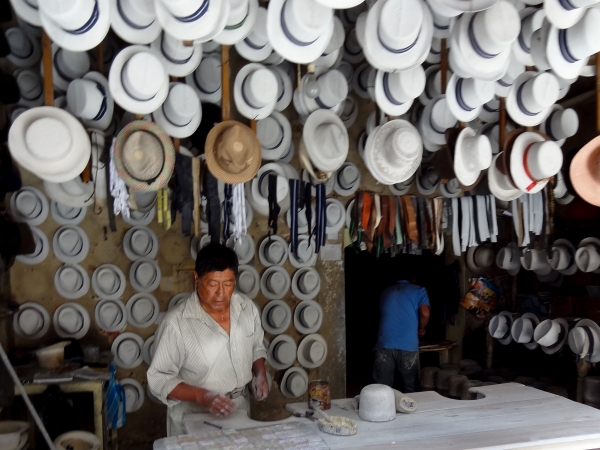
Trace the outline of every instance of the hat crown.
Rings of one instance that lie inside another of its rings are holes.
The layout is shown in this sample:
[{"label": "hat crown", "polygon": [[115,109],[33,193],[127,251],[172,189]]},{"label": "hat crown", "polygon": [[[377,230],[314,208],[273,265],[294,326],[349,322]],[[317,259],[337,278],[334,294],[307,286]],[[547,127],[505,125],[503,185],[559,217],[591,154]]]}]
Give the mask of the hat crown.
[{"label": "hat crown", "polygon": [[523,267],[527,270],[539,270],[543,268],[548,265],[547,253],[543,250],[532,249],[528,249],[524,251],[523,258]]},{"label": "hat crown", "polygon": [[26,33],[19,27],[14,27],[9,29],[5,33],[6,39],[8,43],[11,53],[19,57],[24,58],[28,57],[33,51],[33,46],[32,42]]},{"label": "hat crown", "polygon": [[147,298],[142,297],[136,300],[135,301],[131,309],[132,315],[135,320],[139,323],[144,323],[151,319],[154,312],[154,306],[152,302]]},{"label": "hat crown", "polygon": [[269,274],[267,280],[267,285],[272,294],[281,294],[285,285],[285,279],[284,275],[277,271],[276,271]]},{"label": "hat crown", "polygon": [[486,53],[496,55],[509,47],[512,42],[517,38],[521,27],[521,21],[518,13],[515,7],[511,4],[507,2],[498,2],[490,8],[475,14],[469,27],[472,31],[472,45],[477,46]]},{"label": "hat crown", "polygon": [[307,239],[300,240],[298,244],[297,251],[298,256],[304,261],[310,261],[314,254],[314,250],[313,246],[308,242],[311,242]]},{"label": "hat crown", "polygon": [[70,228],[65,228],[60,230],[57,242],[59,247],[62,252],[70,256],[74,256],[78,254],[82,251],[83,245],[82,237],[76,229]]},{"label": "hat crown", "polygon": [[124,339],[119,345],[117,351],[119,357],[124,363],[129,364],[133,363],[140,355],[141,350],[137,342],[132,339]]},{"label": "hat crown", "polygon": [[44,319],[40,311],[34,308],[28,308],[19,313],[18,323],[22,331],[27,335],[33,335],[39,332],[42,328],[44,324]]},{"label": "hat crown", "polygon": [[303,308],[300,314],[300,320],[305,327],[309,328],[313,327],[318,323],[319,315],[320,315],[318,309],[311,305],[307,305],[307,306]]},{"label": "hat crown", "polygon": [[342,187],[347,189],[352,187],[359,179],[360,173],[357,167],[353,164],[346,164],[342,166],[338,180],[342,181]]},{"label": "hat crown", "polygon": [[122,321],[122,312],[120,308],[116,304],[112,302],[107,302],[100,307],[99,317],[100,317],[103,323],[101,325],[109,327],[113,327]]},{"label": "hat crown", "polygon": [[251,292],[255,285],[256,281],[254,277],[251,272],[246,270],[241,272],[239,276],[238,283],[241,291],[247,294],[247,293]]},{"label": "hat crown", "polygon": [[267,260],[274,264],[279,263],[283,257],[285,253],[285,249],[282,243],[278,240],[270,240],[265,246],[265,255]]},{"label": "hat crown", "polygon": [[558,337],[561,330],[561,327],[558,322],[548,319],[540,323],[536,328],[534,332],[534,338],[537,343],[545,347],[552,345],[558,341]]},{"label": "hat crown", "polygon": [[343,211],[338,203],[331,202],[326,205],[326,218],[327,226],[333,226],[340,222],[346,213]]},{"label": "hat crown", "polygon": [[43,10],[45,14],[49,16],[55,23],[65,30],[76,30],[83,26],[92,17],[97,4],[94,0],[45,0],[40,2],[40,6]]},{"label": "hat crown", "polygon": [[[205,0],[193,0],[189,1],[173,0],[158,0],[168,9],[173,16],[178,17],[186,17],[192,15],[198,11],[203,4]],[[208,0],[209,6],[210,10],[210,0]]]},{"label": "hat crown", "polygon": [[238,125],[233,125],[222,132],[217,141],[216,150],[216,158],[219,162],[219,165],[227,172],[231,174],[239,174],[248,168],[252,163],[255,157],[252,151],[253,146],[252,137],[248,135],[248,131],[245,127]]},{"label": "hat crown", "polygon": [[98,114],[101,109],[105,95],[100,90],[96,82],[86,79],[74,79],[69,85],[67,92],[67,103],[69,108],[75,116],[88,120],[94,119]]},{"label": "hat crown", "polygon": [[293,39],[310,44],[321,36],[327,28],[333,18],[333,10],[322,5],[314,0],[286,0],[282,8],[282,12],[281,23],[285,34],[290,34]]},{"label": "hat crown", "polygon": [[202,60],[198,68],[194,73],[194,77],[198,85],[204,87],[207,92],[213,92],[219,89],[221,85],[220,67],[221,63],[219,59],[215,57],[207,57]]},{"label": "hat crown", "polygon": [[494,338],[499,339],[504,338],[509,330],[509,326],[508,319],[503,315],[496,315],[491,319],[489,327],[490,333]]},{"label": "hat crown", "polygon": [[267,316],[270,325],[274,328],[278,328],[282,327],[285,322],[287,317],[287,313],[284,307],[280,305],[274,305],[269,311]]},{"label": "hat crown", "polygon": [[27,218],[33,218],[39,215],[41,211],[42,207],[42,203],[38,197],[35,193],[29,190],[21,190],[14,194],[16,197],[15,204],[20,215],[21,215]]},{"label": "hat crown", "polygon": [[256,134],[262,146],[268,150],[272,150],[278,148],[283,141],[284,133],[283,127],[275,117],[271,116],[257,121],[257,127]]},{"label": "hat crown", "polygon": [[148,101],[154,98],[158,93],[165,80],[165,70],[160,60],[153,54],[149,51],[141,51],[132,55],[125,63],[122,69],[121,80],[126,93],[131,97],[141,101]]},{"label": "hat crown", "polygon": [[532,319],[526,318],[521,318],[516,319],[513,324],[513,328],[512,330],[513,334],[513,338],[517,343],[521,343],[525,344],[531,342],[533,338],[534,328],[534,324]]},{"label": "hat crown", "polygon": [[131,237],[130,244],[132,249],[137,255],[141,256],[145,256],[149,254],[152,249],[153,241],[147,229],[140,228],[135,230]]},{"label": "hat crown", "polygon": [[117,13],[131,22],[137,25],[141,28],[148,28],[156,17],[154,7],[154,0],[118,0],[119,9],[117,7]]},{"label": "hat crown", "polygon": [[575,256],[576,263],[579,269],[584,272],[594,272],[600,268],[600,254],[597,247],[593,244],[588,244],[577,249]]},{"label": "hat crown", "polygon": [[406,1],[389,1],[385,3],[381,9],[378,26],[378,38],[386,47],[395,50],[401,50],[413,44],[417,39],[421,30],[422,24],[424,19],[423,6],[419,0],[408,0]]},{"label": "hat crown", "polygon": [[199,112],[201,107],[199,99],[192,87],[182,83],[177,83],[170,88],[168,96],[163,105],[163,111],[168,121],[178,126],[182,127],[188,125]]},{"label": "hat crown", "polygon": [[551,253],[551,257],[549,260],[552,269],[557,270],[564,270],[568,268],[571,264],[572,256],[569,248],[565,245],[555,245],[552,249]]},{"label": "hat crown", "polygon": [[263,7],[259,7],[255,24],[251,32],[247,38],[251,43],[258,47],[262,47],[269,43],[266,29],[267,15],[267,9]]},{"label": "hat crown", "polygon": [[467,169],[473,172],[485,170],[491,165],[492,155],[491,145],[487,136],[483,135],[467,136],[463,140],[463,145],[460,151],[462,151],[464,155],[463,159]]},{"label": "hat crown", "polygon": [[280,363],[283,364],[290,364],[294,361],[295,357],[295,349],[293,344],[287,341],[281,341],[276,344],[273,353],[274,358]]},{"label": "hat crown", "polygon": [[541,131],[550,131],[549,136],[550,134],[553,140],[559,140],[568,138],[574,136],[578,129],[579,125],[579,119],[575,110],[571,109],[565,109],[565,110],[553,112],[547,120],[547,124],[546,127],[550,126],[550,130],[546,129]]},{"label": "hat crown", "polygon": [[457,98],[460,98],[468,107],[475,108],[481,106],[491,100],[494,96],[494,86],[493,82],[485,81],[472,78],[461,78],[462,81],[456,83]]},{"label": "hat crown", "polygon": [[82,274],[77,270],[73,267],[69,266],[62,266],[59,270],[58,278],[60,286],[66,291],[70,293],[74,293],[78,291],[82,286],[83,282]]},{"label": "hat crown", "polygon": [[20,94],[22,99],[29,100],[35,100],[40,97],[43,91],[43,87],[39,73],[33,71],[28,69],[24,69],[16,75],[16,79],[19,89]]},{"label": "hat crown", "polygon": [[154,266],[150,262],[144,261],[137,266],[135,272],[135,277],[137,281],[141,286],[146,287],[151,285],[155,280],[157,275]]},{"label": "hat crown", "polygon": [[333,34],[328,45],[325,49],[323,55],[328,55],[341,48],[344,42],[345,36],[344,29],[343,25],[341,21],[338,17],[334,16],[333,18],[334,22]]},{"label": "hat crown", "polygon": [[276,99],[277,93],[277,81],[271,70],[264,68],[260,68],[249,73],[245,78],[242,84],[242,94],[245,102],[254,109],[259,109],[264,107]]},{"label": "hat crown", "polygon": [[502,247],[499,251],[496,257],[497,265],[501,268],[506,270],[516,268],[514,267],[519,265],[518,256],[514,254],[516,253],[516,248],[512,247]]},{"label": "hat crown", "polygon": [[83,318],[80,312],[72,306],[68,306],[61,310],[58,316],[58,322],[61,329],[68,333],[73,334],[77,333],[83,326]]},{"label": "hat crown", "polygon": [[575,59],[581,60],[592,55],[600,50],[600,27],[597,26],[600,22],[600,11],[596,8],[590,8],[585,14],[573,27],[569,28],[565,31],[566,37],[566,45],[569,51]]},{"label": "hat crown", "polygon": [[165,156],[163,145],[158,136],[151,131],[143,130],[136,130],[128,136],[123,146],[122,155],[123,164],[126,171],[138,180],[145,181],[154,180],[161,172],[164,166]]},{"label": "hat crown", "polygon": [[563,155],[560,147],[554,141],[544,141],[532,144],[528,152],[526,150],[526,162],[527,168],[535,180],[541,181],[557,174],[562,166],[563,160]]},{"label": "hat crown", "polygon": [[558,81],[554,75],[544,72],[526,81],[517,91],[517,101],[521,101],[524,106],[529,113],[537,114],[554,104],[558,100],[559,92],[559,86]]},{"label": "hat crown", "polygon": [[230,6],[229,15],[227,21],[227,26],[230,26],[240,24],[244,19],[247,15],[249,10],[249,0],[229,0]]},{"label": "hat crown", "polygon": [[450,110],[447,101],[445,97],[442,97],[432,106],[430,119],[433,127],[437,131],[443,133],[445,130],[454,126],[456,122],[456,119]]},{"label": "hat crown", "polygon": [[315,291],[318,286],[320,281],[318,274],[312,271],[306,271],[299,276],[298,283],[300,290],[303,294],[309,294]]},{"label": "hat crown", "polygon": [[65,75],[70,79],[76,79],[88,73],[90,69],[90,58],[87,52],[75,52],[60,48],[56,52],[53,61],[53,63],[59,76]]},{"label": "hat crown", "polygon": [[494,253],[492,248],[487,246],[480,246],[475,249],[474,256],[474,262],[478,267],[483,268],[489,267],[493,264],[495,257]]},{"label": "hat crown", "polygon": [[431,166],[425,172],[425,173],[421,175],[421,183],[425,189],[429,190],[433,188],[438,184],[440,180],[439,176]]},{"label": "hat crown", "polygon": [[286,381],[286,387],[293,395],[297,397],[303,394],[306,390],[308,386],[307,381],[301,374],[297,372],[292,372]]},{"label": "hat crown", "polygon": [[316,341],[318,340],[314,340],[308,344],[305,348],[305,358],[309,361],[313,363],[318,363],[324,357],[326,349],[322,342]]},{"label": "hat crown", "polygon": [[410,70],[395,73],[391,73],[386,76],[384,74],[384,83],[386,84],[390,94],[396,102],[405,103],[419,96],[425,88],[426,81],[424,72],[421,65],[415,68]]},{"label": "hat crown", "polygon": [[339,71],[334,69],[325,73],[318,78],[318,84],[320,88],[319,98],[323,104],[329,107],[333,107],[343,101],[348,96],[348,84],[343,74]]},{"label": "hat crown", "polygon": [[346,153],[348,148],[348,140],[346,130],[341,128],[337,123],[329,122],[325,122],[318,124],[314,131],[315,137],[315,142],[320,143],[320,151],[323,157],[327,159],[335,159]]},{"label": "hat crown", "polygon": [[389,133],[385,141],[385,149],[383,153],[390,164],[395,166],[404,164],[408,161],[411,161],[419,157],[419,154],[422,150],[422,143],[417,134],[410,128],[406,127],[402,127],[391,133]]}]

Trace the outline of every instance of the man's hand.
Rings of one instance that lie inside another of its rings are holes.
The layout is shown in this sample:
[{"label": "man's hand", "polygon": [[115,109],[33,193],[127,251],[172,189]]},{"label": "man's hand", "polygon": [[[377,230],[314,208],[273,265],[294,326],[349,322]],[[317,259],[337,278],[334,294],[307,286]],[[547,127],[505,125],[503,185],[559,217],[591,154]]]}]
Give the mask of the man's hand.
[{"label": "man's hand", "polygon": [[258,374],[253,380],[252,385],[253,394],[256,400],[261,401],[265,400],[268,396],[269,388],[267,380],[263,372]]},{"label": "man's hand", "polygon": [[218,417],[221,416],[226,416],[230,414],[235,407],[235,403],[230,399],[222,395],[209,391],[204,391],[198,398],[197,402],[205,407],[213,414]]},{"label": "man's hand", "polygon": [[423,337],[426,333],[426,329],[424,328],[420,328],[418,331],[418,335],[419,337]]}]

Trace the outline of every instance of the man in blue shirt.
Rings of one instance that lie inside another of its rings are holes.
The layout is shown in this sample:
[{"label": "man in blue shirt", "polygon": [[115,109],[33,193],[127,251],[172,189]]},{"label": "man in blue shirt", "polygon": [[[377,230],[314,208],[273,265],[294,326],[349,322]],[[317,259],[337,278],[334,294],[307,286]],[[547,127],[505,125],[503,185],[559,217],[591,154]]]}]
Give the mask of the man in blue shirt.
[{"label": "man in blue shirt", "polygon": [[380,299],[380,311],[381,317],[378,338],[375,348],[375,352],[373,376],[375,383],[384,384],[392,387],[396,368],[400,374],[403,382],[402,392],[408,393],[417,391],[417,384],[419,345],[418,338],[423,336],[430,316],[430,305],[426,289],[408,281],[402,280],[383,292]]}]

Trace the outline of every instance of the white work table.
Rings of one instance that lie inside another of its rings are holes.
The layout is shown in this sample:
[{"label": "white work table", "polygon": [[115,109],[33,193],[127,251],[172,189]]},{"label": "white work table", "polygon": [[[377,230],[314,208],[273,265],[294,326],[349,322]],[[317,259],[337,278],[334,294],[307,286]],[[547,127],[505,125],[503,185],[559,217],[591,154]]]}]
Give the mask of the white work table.
[{"label": "white work table", "polygon": [[[463,401],[446,398],[435,392],[420,392],[409,395],[417,401],[418,410],[411,414],[398,414],[394,421],[379,423],[362,421],[352,407],[352,399],[333,400],[328,414],[356,419],[358,431],[356,435],[349,437],[332,436],[318,431],[317,425],[304,418],[291,417],[283,421],[271,422],[260,422],[249,419],[244,411],[234,412],[231,417],[220,419],[204,414],[190,414],[183,419],[189,435],[213,429],[203,424],[205,420],[227,429],[242,429],[294,422],[309,423],[311,429],[323,439],[331,449],[397,449],[450,450],[477,449],[498,450],[527,448],[565,450],[600,448],[600,411],[552,394],[516,383],[471,388],[485,398]],[[289,411],[303,413],[308,409],[307,404],[303,402],[286,405]]]}]

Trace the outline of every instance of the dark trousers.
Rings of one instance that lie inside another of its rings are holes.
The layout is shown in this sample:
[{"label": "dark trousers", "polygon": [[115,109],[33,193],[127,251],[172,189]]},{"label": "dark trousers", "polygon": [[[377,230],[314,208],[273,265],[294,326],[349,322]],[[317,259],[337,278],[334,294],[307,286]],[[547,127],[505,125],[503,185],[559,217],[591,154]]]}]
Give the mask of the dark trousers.
[{"label": "dark trousers", "polygon": [[403,386],[400,392],[407,393],[417,392],[417,385],[419,356],[419,352],[413,352],[394,349],[379,349],[375,351],[373,374],[373,378],[375,383],[387,385],[393,387],[395,375],[396,368],[401,376]]}]

